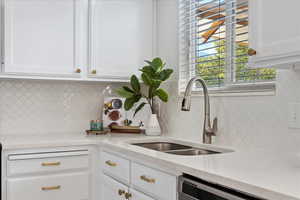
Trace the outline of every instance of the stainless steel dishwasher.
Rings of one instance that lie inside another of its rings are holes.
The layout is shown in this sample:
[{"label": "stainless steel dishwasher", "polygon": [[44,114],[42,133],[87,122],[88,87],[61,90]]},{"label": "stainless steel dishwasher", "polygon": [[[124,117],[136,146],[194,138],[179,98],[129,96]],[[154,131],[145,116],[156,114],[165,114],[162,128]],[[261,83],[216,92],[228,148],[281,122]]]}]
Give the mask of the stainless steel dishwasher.
[{"label": "stainless steel dishwasher", "polygon": [[261,198],[232,189],[216,184],[208,182],[204,180],[188,175],[184,175],[179,177],[179,200],[267,200]]}]

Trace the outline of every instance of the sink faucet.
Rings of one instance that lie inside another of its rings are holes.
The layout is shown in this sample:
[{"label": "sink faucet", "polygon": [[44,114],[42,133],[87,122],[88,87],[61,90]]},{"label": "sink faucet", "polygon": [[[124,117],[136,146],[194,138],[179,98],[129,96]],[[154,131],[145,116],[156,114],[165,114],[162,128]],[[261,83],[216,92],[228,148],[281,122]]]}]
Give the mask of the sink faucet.
[{"label": "sink faucet", "polygon": [[204,117],[203,138],[203,143],[206,144],[211,144],[212,142],[212,136],[216,136],[217,128],[217,118],[214,118],[213,123],[213,127],[211,127],[210,116],[210,107],[208,90],[205,82],[202,78],[198,77],[194,77],[189,81],[185,91],[184,98],[182,102],[182,106],[181,110],[184,111],[190,111],[191,103],[191,98],[192,88],[193,84],[197,81],[201,84],[203,88],[204,100]]}]

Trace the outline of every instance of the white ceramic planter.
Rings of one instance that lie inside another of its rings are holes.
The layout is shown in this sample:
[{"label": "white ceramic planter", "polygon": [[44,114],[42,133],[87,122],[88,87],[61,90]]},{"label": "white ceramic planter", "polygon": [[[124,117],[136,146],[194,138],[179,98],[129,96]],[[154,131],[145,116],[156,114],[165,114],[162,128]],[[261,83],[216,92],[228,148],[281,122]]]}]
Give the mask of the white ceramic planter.
[{"label": "white ceramic planter", "polygon": [[151,115],[146,126],[146,135],[151,136],[157,136],[161,135],[161,128],[159,123],[158,118],[156,114],[151,114]]}]

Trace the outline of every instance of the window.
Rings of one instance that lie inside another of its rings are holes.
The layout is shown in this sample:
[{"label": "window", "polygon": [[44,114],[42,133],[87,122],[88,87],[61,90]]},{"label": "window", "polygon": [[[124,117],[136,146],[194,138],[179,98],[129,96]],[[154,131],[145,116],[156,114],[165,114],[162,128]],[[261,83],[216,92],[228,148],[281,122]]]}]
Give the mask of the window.
[{"label": "window", "polygon": [[[259,91],[273,90],[276,73],[275,69],[263,68],[254,69],[247,67],[248,59],[248,0],[181,0],[180,7],[180,89],[183,90],[188,80],[194,76],[198,75],[204,79],[209,87],[221,92],[255,91]],[[201,90],[200,85],[195,85],[194,90]]]}]

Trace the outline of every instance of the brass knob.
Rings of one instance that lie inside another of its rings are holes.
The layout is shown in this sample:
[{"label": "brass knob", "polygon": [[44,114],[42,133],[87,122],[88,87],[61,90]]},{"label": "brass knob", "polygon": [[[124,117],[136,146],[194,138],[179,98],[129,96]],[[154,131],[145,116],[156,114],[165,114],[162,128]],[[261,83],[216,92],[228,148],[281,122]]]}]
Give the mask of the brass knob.
[{"label": "brass knob", "polygon": [[97,71],[95,69],[91,71],[91,74],[97,74]]},{"label": "brass knob", "polygon": [[119,196],[121,196],[126,193],[124,190],[119,189],[118,192]]},{"label": "brass knob", "polygon": [[79,68],[78,68],[74,71],[77,73],[81,73],[81,69]]},{"label": "brass knob", "polygon": [[257,54],[256,50],[255,50],[251,48],[248,49],[248,54],[249,56],[253,56]]},{"label": "brass knob", "polygon": [[127,200],[131,198],[132,196],[132,194],[130,193],[125,193],[125,197]]},{"label": "brass knob", "polygon": [[109,160],[108,159],[105,163],[110,166],[112,167],[116,167],[117,165],[117,163],[115,163]]}]

